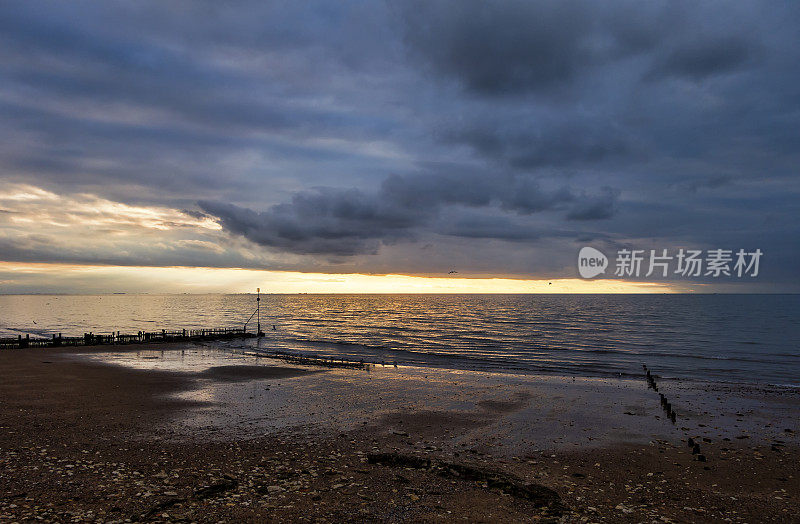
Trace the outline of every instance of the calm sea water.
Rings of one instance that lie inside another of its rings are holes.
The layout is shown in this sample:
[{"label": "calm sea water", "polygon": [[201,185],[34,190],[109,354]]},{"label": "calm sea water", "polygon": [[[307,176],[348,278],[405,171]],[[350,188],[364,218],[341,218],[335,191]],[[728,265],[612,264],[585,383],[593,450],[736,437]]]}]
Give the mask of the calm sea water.
[{"label": "calm sea water", "polygon": [[[800,295],[263,295],[261,301],[265,339],[232,342],[233,347],[244,344],[299,353],[450,368],[598,376],[640,376],[642,362],[659,374],[672,377],[800,386]],[[90,296],[44,295],[0,295],[0,338],[28,333],[45,337],[61,331],[65,336],[118,331],[133,333],[143,330],[241,326],[256,306],[253,295],[106,295]],[[255,318],[248,327],[255,330]]]}]

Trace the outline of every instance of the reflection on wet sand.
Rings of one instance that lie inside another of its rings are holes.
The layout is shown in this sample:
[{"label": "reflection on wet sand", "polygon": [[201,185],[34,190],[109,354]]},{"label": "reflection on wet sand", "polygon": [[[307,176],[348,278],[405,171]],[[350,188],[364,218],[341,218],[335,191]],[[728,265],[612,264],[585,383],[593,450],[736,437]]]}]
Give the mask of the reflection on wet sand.
[{"label": "reflection on wet sand", "polygon": [[[113,353],[76,354],[67,349],[0,351],[0,513],[22,522],[38,517],[55,521],[81,520],[278,521],[487,521],[516,522],[533,520],[666,522],[707,521],[786,521],[798,510],[798,399],[795,389],[660,380],[658,387],[672,402],[678,423],[665,420],[657,394],[642,380],[588,379],[378,365],[365,370],[315,368],[205,347],[172,345],[146,348],[124,347]],[[706,460],[699,461],[698,444]]]},{"label": "reflection on wet sand", "polygon": [[[207,434],[207,438],[248,438],[276,430],[326,434],[357,430],[396,436],[411,432],[434,446],[445,448],[489,448],[509,456],[540,449],[573,449],[658,440],[675,441],[688,437],[722,439],[745,434],[765,441],[786,436],[778,421],[791,416],[797,401],[779,388],[733,388],[727,385],[674,381],[662,385],[674,400],[679,423],[673,424],[663,412],[657,395],[647,389],[644,381],[631,380],[524,375],[404,366],[368,366],[365,370],[335,369],[293,365],[270,358],[208,347],[192,346],[160,350],[86,354],[87,358],[129,367],[186,373],[193,378],[192,389],[175,394],[177,399],[194,401],[196,407],[178,413],[170,423],[176,432],[186,434]],[[713,393],[721,388],[727,389],[724,396]]]}]

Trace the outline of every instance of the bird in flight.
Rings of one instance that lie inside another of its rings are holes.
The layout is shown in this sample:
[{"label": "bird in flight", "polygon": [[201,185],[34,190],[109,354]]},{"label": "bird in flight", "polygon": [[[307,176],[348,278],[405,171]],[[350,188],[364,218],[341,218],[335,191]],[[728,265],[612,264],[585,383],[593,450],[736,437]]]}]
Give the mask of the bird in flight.
[{"label": "bird in flight", "polygon": [[448,274],[454,274],[458,272],[454,270],[450,270]]}]

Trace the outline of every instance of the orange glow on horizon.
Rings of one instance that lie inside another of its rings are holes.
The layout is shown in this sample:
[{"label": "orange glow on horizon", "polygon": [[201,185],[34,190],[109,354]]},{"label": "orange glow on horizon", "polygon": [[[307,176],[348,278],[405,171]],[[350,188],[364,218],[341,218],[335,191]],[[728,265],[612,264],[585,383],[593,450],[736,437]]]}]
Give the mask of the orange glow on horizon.
[{"label": "orange glow on horizon", "polygon": [[[266,293],[670,293],[687,291],[664,283],[630,282],[610,279],[586,280],[575,278],[562,279],[466,278],[432,277],[394,274],[374,275],[355,273],[334,274],[231,268],[111,266],[68,264],[0,262],[0,271],[6,274],[6,280],[0,279],[0,294],[7,285],[28,280],[44,292],[48,289],[61,289],[66,286],[92,293],[112,292],[215,293],[249,293],[259,287]],[[14,278],[8,279],[10,273]]]}]

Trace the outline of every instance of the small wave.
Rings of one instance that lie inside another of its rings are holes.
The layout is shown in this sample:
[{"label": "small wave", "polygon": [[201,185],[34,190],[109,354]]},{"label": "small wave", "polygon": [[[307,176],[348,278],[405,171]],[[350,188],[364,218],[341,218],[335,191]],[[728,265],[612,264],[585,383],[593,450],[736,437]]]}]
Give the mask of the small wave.
[{"label": "small wave", "polygon": [[[261,321],[280,326],[260,343],[279,349],[374,361],[388,360],[461,369],[483,369],[599,376],[638,376],[641,362],[658,368],[660,373],[682,378],[712,377],[743,382],[794,384],[800,373],[799,325],[794,321],[800,311],[798,296],[664,296],[491,296],[443,295],[353,296],[277,295],[262,299],[269,303],[269,320]],[[32,296],[0,296],[1,333],[6,337],[20,335],[45,336],[59,331],[68,336],[79,335],[97,325],[129,332],[151,327],[181,326],[191,319],[192,327],[238,325],[242,311],[249,315],[254,297],[212,295],[187,297],[166,295],[116,295],[114,308],[100,307],[94,297],[61,297],[58,310],[48,304],[53,298]],[[37,311],[36,323],[48,329],[17,329],[30,323],[30,310]]]},{"label": "small wave", "polygon": [[334,346],[347,347],[362,348],[374,350],[385,350],[389,349],[385,345],[375,344],[368,344],[360,342],[349,341],[337,339],[315,339],[299,337],[283,337],[279,339],[269,339],[272,340],[311,345]]}]

